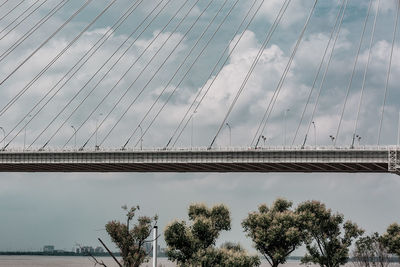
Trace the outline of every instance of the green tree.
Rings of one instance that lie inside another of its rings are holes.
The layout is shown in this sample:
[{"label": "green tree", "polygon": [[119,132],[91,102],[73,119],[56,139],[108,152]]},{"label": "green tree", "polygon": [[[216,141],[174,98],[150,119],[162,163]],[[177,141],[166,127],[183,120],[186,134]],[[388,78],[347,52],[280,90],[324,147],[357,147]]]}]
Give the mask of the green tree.
[{"label": "green tree", "polygon": [[132,225],[132,220],[134,219],[136,212],[140,209],[139,206],[133,207],[128,210],[127,205],[122,207],[127,213],[127,222],[123,223],[114,220],[107,223],[106,226],[106,230],[112,240],[120,250],[123,262],[121,263],[126,267],[137,267],[148,260],[146,252],[144,249],[144,244],[151,233],[158,220],[157,216],[152,217],[143,216],[139,216],[136,223]]},{"label": "green tree", "polygon": [[389,255],[388,251],[383,242],[383,238],[377,233],[372,234],[372,235],[359,238],[355,243],[355,247],[353,251],[353,256],[355,265],[362,267],[385,267],[389,265]]},{"label": "green tree", "polygon": [[225,243],[219,248],[210,247],[205,250],[198,251],[198,266],[223,266],[246,267],[259,266],[261,262],[260,263],[260,259],[257,255],[249,256],[246,250],[245,250],[238,244],[229,243]]},{"label": "green tree", "polygon": [[396,223],[392,223],[388,228],[386,232],[382,237],[383,242],[388,249],[390,253],[395,254],[399,256],[399,260],[400,262],[400,225]]},{"label": "green tree", "polygon": [[190,224],[183,221],[174,221],[167,226],[164,233],[165,240],[167,244],[167,254],[169,259],[176,262],[180,266],[259,266],[259,258],[248,256],[243,249],[236,245],[221,247],[223,248],[216,248],[215,243],[221,232],[230,230],[231,226],[231,222],[230,213],[227,207],[223,205],[219,205],[209,208],[202,204],[194,204],[189,207],[188,213]]},{"label": "green tree", "polygon": [[292,202],[279,198],[269,207],[265,204],[260,206],[257,212],[250,213],[246,219],[242,223],[243,228],[247,234],[253,241],[257,250],[262,253],[271,266],[275,267],[286,262],[288,256],[297,248],[301,245],[304,235],[299,223],[299,216],[291,209],[292,205]]},{"label": "green tree", "polygon": [[[338,213],[333,214],[331,210],[326,208],[324,204],[318,201],[306,201],[298,206],[296,211],[300,217],[301,224],[307,235],[306,242],[306,247],[308,252],[302,259],[302,263],[313,263],[328,267],[336,267],[345,264],[349,258],[349,248],[354,240],[365,232],[356,225],[356,224],[349,221],[344,222],[344,216]],[[342,229],[344,232],[342,235]]]}]

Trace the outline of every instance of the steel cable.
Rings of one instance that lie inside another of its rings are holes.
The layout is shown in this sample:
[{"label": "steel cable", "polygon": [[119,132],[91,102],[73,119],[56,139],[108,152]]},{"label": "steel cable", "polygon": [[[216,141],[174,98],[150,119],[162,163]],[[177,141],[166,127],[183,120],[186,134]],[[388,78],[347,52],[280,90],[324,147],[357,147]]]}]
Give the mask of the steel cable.
[{"label": "steel cable", "polygon": [[334,27],[332,28],[328,42],[325,48],[324,53],[315,76],[310,90],[307,99],[305,106],[302,112],[300,120],[295,132],[294,137],[292,143],[292,147],[294,144],[303,121],[309,104],[311,100],[312,95],[316,86],[316,84],[322,70],[323,65],[325,61],[325,59],[328,54],[329,48],[330,46],[339,23],[343,8],[346,1],[347,0],[343,0],[335,21]]},{"label": "steel cable", "polygon": [[[0,83],[1,86],[5,81],[6,81],[18,70],[31,58],[42,48],[59,32],[74,18],[86,7],[94,0],[87,0],[77,11],[54,32],[38,47],[27,57],[12,70]],[[3,57],[0,61],[0,62],[4,59]],[[113,4],[116,1],[112,1]]]},{"label": "steel cable", "polygon": [[[211,0],[205,9],[199,15],[194,22],[175,46],[173,49],[167,56],[162,63],[154,73],[150,79],[147,83],[141,90],[131,103],[130,106],[132,106],[150,83],[158,73],[172,55],[173,53],[178,47],[187,35],[197,23],[200,18],[208,8],[214,0]],[[129,91],[143,73],[161,50],[160,48],[152,57],[150,60],[137,76],[137,77],[130,85],[123,94],[114,105],[96,129],[98,129],[110,115],[117,106],[122,100],[123,98]],[[186,15],[175,28],[168,37],[166,41],[167,41],[171,38],[173,34],[199,1],[197,0]],[[91,139],[98,130],[92,133],[82,147],[82,150]],[[127,110],[119,118],[114,126],[120,122],[125,114],[126,114]],[[89,117],[83,122],[86,123]],[[90,116],[95,112],[93,111]],[[67,143],[70,141],[71,137]]]},{"label": "steel cable", "polygon": [[[22,129],[24,129],[37,115],[56,95],[72,78],[87,62],[100,48],[111,36],[122,24],[132,13],[139,5],[143,0],[138,0],[133,3],[123,15],[115,22],[113,26],[108,29],[102,36],[69,70],[41,99],[34,105],[11,131],[4,137],[2,141],[10,135],[19,125],[23,123],[28,116],[32,114],[32,113],[46,98],[66,77],[85,59],[85,60],[64,82],[59,88],[47,101],[30,119],[24,126]],[[15,135],[18,136],[20,132]],[[31,147],[29,145],[28,149]]]},{"label": "steel cable", "polygon": [[400,8],[400,4],[398,0],[397,3],[397,9],[395,23],[391,48],[389,64],[387,72],[387,76],[386,79],[383,104],[381,116],[378,136],[378,140],[377,143],[379,147],[380,143],[382,128],[386,103],[387,99],[387,95],[389,84],[391,72],[394,49],[396,38],[398,26],[399,14]]},{"label": "steel cable", "polygon": [[[31,145],[32,146],[40,137],[51,125],[66,109],[80,94],[87,86],[97,75],[111,60],[130,39],[137,31],[147,20],[154,12],[160,5],[164,0],[161,0],[141,22],[135,28],[130,34],[119,46],[107,59],[102,65],[91,77],[75,94],[64,106],[58,113],[34,140]],[[52,135],[48,141],[41,147],[43,148],[46,146],[72,116],[94,90],[100,82],[98,82],[85,97],[77,107],[73,111],[63,123]],[[123,52],[117,60],[102,78],[100,81],[105,78],[105,77],[125,55],[137,40],[139,37],[145,30],[143,30],[139,35]],[[153,18],[148,24],[145,29],[150,25],[155,18]],[[143,2],[143,0],[141,0],[139,4]]]},{"label": "steel cable", "polygon": [[[270,105],[269,113],[267,108],[265,115],[264,113],[263,121],[265,119],[263,128],[262,128],[260,136],[264,132],[275,105],[283,86],[283,85],[290,70],[291,66],[292,63],[300,45],[310,21],[313,14],[316,6],[318,2],[318,0],[316,0],[304,26],[299,38],[292,52],[292,53],[285,70],[278,84],[275,96],[276,97],[271,99],[272,103],[272,105],[270,101],[269,107]],[[257,148],[260,139],[259,138],[255,146]],[[256,132],[256,135],[253,140],[256,138],[257,134]]]},{"label": "steel cable", "polygon": [[342,14],[341,20],[340,21],[338,30],[337,30],[333,45],[332,46],[329,58],[319,87],[317,97],[315,103],[310,120],[309,121],[305,137],[302,146],[303,149],[305,145],[306,144],[309,132],[314,121],[314,119],[323,87],[325,85],[326,77],[330,67],[333,57],[337,42],[338,39],[340,34],[343,23],[345,12],[347,8],[348,1],[346,1],[346,5]]},{"label": "steel cable", "polygon": [[95,19],[90,22],[75,38],[54,57],[36,76],[22,89],[19,92],[14,98],[12,102],[7,106],[0,111],[0,116],[4,115],[5,112],[30,88],[59,58],[78,40],[96,21],[117,1],[115,0],[114,0],[110,2],[110,3],[102,12],[95,17]]},{"label": "steel cable", "polygon": [[[336,133],[334,142],[334,146],[336,146],[337,141],[339,138],[340,130],[346,107],[348,99],[348,98],[352,84],[355,72],[355,67],[356,67],[360,51],[360,49],[357,53],[353,71],[350,80],[348,88],[347,86],[346,94],[343,105],[339,122]],[[374,25],[373,27],[375,28],[380,7],[380,0],[378,0],[378,7],[377,5],[374,21]]]},{"label": "steel cable", "polygon": [[6,17],[11,13],[22,4],[25,0],[21,0],[20,2],[5,14],[1,17],[0,16],[0,21],[4,19]]},{"label": "steel cable", "polygon": [[[178,135],[175,139],[172,146],[174,146],[179,139],[181,135],[186,128],[189,122],[192,118],[194,113],[196,113],[200,105],[209,91],[222,70],[233,53],[250,25],[261,8],[265,0],[262,0],[260,4],[254,13],[235,43],[230,50],[225,60],[222,64],[209,85],[201,98],[194,109],[190,117],[186,120],[186,118],[199,97],[203,91],[206,85],[203,85],[192,102],[190,106],[181,120],[178,126],[175,130],[165,147],[165,150],[169,146],[175,136],[185,120],[186,122],[182,128]],[[245,22],[256,3],[255,0],[244,18],[234,34],[230,41],[225,48],[217,62],[214,66],[207,79],[205,80],[207,81],[211,79],[213,74],[224,57],[225,53],[229,50],[231,44],[234,40],[236,36]]]},{"label": "steel cable", "polygon": [[245,78],[237,92],[235,97],[228,110],[218,130],[209,147],[210,148],[211,148],[216,140],[216,139],[225,123],[235,104],[246,84],[254,69],[258,62],[258,60],[263,52],[264,49],[269,42],[279,22],[286,10],[290,2],[290,0],[285,0],[273,24],[270,28],[262,45],[259,50],[259,51],[252,64]]},{"label": "steel cable", "polygon": [[234,98],[217,132],[213,139],[208,148],[211,149],[217,138],[220,132],[226,123],[226,121],[233,109],[236,103],[239,98],[252,74],[260,59],[266,47],[270,41],[283,16],[287,9],[291,1],[290,0],[284,2],[273,24],[267,34],[265,39],[256,56],[252,64]]},{"label": "steel cable", "polygon": [[0,55],[0,62],[11,53],[36,31],[46,22],[52,17],[63,7],[64,7],[66,3],[70,1],[71,0],[62,0],[52,9],[43,17],[37,22],[25,33],[15,42],[5,51]]},{"label": "steel cable", "polygon": [[[144,28],[141,32],[129,46],[125,50],[120,56],[113,64],[111,67],[102,77],[78,105],[74,109],[70,114],[53,134],[44,146],[46,146],[51,140],[60,130],[72,116],[83,104],[94,91],[98,86],[111,71],[125,55],[136,42],[154,21],[171,1],[172,0],[168,0],[164,5],[151,20]],[[156,40],[167,27],[178,13],[184,6],[187,3],[185,2],[181,7],[164,27],[162,32],[161,30],[157,35],[151,42],[151,44]],[[141,54],[132,64],[119,80],[117,84],[121,81],[137,61],[142,57],[144,53],[150,46],[149,44]],[[130,35],[126,41],[134,34],[137,30],[158,7],[163,1],[162,0],[148,15],[142,22],[134,32]],[[81,130],[80,129],[90,117],[92,115],[89,115],[85,121],[78,127],[77,131]],[[106,95],[102,100],[101,103],[104,101],[105,97],[109,95],[111,92],[117,85],[114,85],[113,87]],[[98,104],[94,111],[93,110],[91,114],[93,114],[101,104]],[[123,46],[121,45],[115,52],[108,60]],[[73,99],[65,106],[63,110],[71,103]],[[82,89],[91,81],[89,81],[80,89]],[[108,61],[101,67],[102,69]],[[96,71],[95,75],[98,73]]]},{"label": "steel cable", "polygon": [[[358,128],[358,124],[360,115],[362,102],[364,94],[366,83],[366,79],[369,68],[371,58],[372,50],[373,43],[376,29],[376,21],[377,17],[376,15],[374,22],[372,30],[371,38],[370,39],[368,55],[367,63],[364,70],[363,78],[362,82],[360,98],[359,101],[358,106],[356,119],[353,132],[353,137],[351,147],[352,149],[354,146],[355,139],[356,137],[356,133]],[[372,3],[370,3],[370,6],[372,6]]]},{"label": "steel cable", "polygon": [[[157,118],[164,108],[168,103],[171,98],[178,89],[187,76],[209,45],[234,9],[239,1],[240,0],[236,0],[227,13],[214,32],[204,46],[200,52],[193,61],[190,66],[180,80],[168,97],[164,102],[164,103],[153,118],[148,126],[142,134],[140,140],[144,137]],[[185,58],[177,69],[174,74],[165,86],[146,113],[139,124],[128,139],[123,147],[124,149],[131,139],[136,133],[140,126],[151,112],[153,108],[164,93],[175,78],[178,73],[192,53],[212,24],[215,19],[219,14],[222,10],[227,2],[226,0],[212,20],[200,36],[189,52]],[[100,146],[106,140],[107,136],[101,141]],[[138,144],[137,142],[135,148]]]},{"label": "steel cable", "polygon": [[[0,37],[0,41],[4,39],[7,36],[16,28],[29,17],[36,11],[44,4],[49,0],[45,0],[41,3],[35,8],[27,15],[17,23],[6,33],[2,36]],[[34,5],[40,1],[41,0],[37,0],[27,9],[21,14],[18,16],[4,28],[0,31],[0,35],[1,34],[13,24],[22,16],[31,9]]]},{"label": "steel cable", "polygon": [[1,4],[0,3],[0,8],[8,2],[10,0],[6,0],[6,1]]}]

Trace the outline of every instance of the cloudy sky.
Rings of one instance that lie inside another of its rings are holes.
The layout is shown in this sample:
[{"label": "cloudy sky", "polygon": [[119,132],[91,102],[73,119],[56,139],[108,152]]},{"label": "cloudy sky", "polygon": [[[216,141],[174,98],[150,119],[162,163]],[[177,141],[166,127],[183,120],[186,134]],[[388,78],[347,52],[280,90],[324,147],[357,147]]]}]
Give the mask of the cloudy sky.
[{"label": "cloudy sky", "polygon": [[[0,126],[4,129],[6,149],[37,149],[48,143],[47,148],[75,148],[74,129],[77,129],[75,145],[93,149],[97,142],[103,148],[120,148],[129,139],[128,148],[140,147],[140,134],[143,130],[143,148],[164,147],[172,137],[176,147],[208,147],[215,135],[275,20],[284,1],[206,0],[137,1],[117,0],[96,20],[112,1],[93,0],[66,24],[61,27],[83,5],[83,1],[26,1],[9,13],[17,3],[11,0],[0,7]],[[222,234],[220,241],[238,241],[251,250],[251,241],[246,238],[240,226],[241,220],[261,203],[271,203],[277,197],[284,197],[298,203],[311,199],[320,200],[371,232],[382,232],[391,222],[400,221],[398,213],[400,180],[395,175],[352,174],[108,174],[5,174],[0,174],[0,250],[36,250],[47,244],[70,250],[76,242],[95,246],[97,237],[105,237],[104,224],[111,219],[124,219],[120,205],[140,205],[145,215],[159,214],[161,230],[174,218],[185,219],[188,205],[193,202],[224,203],[230,207],[233,220],[232,231]],[[356,134],[362,137],[358,145],[377,145],[378,134],[396,15],[396,0],[373,1],[351,86],[350,80],[369,4],[367,0],[348,0],[339,33],[334,30],[330,48],[325,50],[344,1],[319,0],[263,131],[268,147],[286,144],[302,145],[310,121],[315,121],[315,128],[309,134],[307,145],[331,145],[330,135],[336,136],[342,110],[344,114],[337,140],[337,146],[350,146],[361,98],[360,113]],[[231,127],[231,142],[228,127],[223,127],[214,146],[248,147],[260,133],[256,133],[315,1],[292,0],[261,56],[258,63],[226,121]],[[398,88],[400,73],[399,42],[396,38],[380,143],[386,145],[396,145],[400,98]],[[325,51],[328,52],[307,106],[308,97]],[[60,9],[35,31],[35,26],[58,5]],[[371,52],[369,48],[376,10],[378,14]],[[321,79],[332,51],[332,57],[322,86]],[[362,99],[363,76],[369,57],[369,63]],[[125,12],[129,15],[117,29],[115,25]],[[179,135],[181,119],[187,126]],[[337,35],[334,50],[331,46]],[[302,112],[305,118],[299,125]],[[246,27],[254,13],[254,20]],[[320,89],[320,99],[316,101]],[[311,118],[315,106],[315,116]]]}]

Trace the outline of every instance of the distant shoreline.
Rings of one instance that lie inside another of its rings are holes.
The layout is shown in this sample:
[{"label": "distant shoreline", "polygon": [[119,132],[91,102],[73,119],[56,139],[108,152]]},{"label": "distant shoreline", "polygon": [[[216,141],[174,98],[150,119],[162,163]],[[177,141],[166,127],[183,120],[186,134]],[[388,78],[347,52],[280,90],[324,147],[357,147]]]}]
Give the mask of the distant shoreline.
[{"label": "distant shoreline", "polygon": [[[0,251],[0,256],[61,256],[82,257],[86,257],[90,256],[89,254],[85,253],[80,253],[64,251],[59,251],[50,253],[46,252],[38,251],[25,252],[17,251]],[[90,254],[96,257],[110,257],[110,255],[106,252],[102,253],[92,253]],[[167,258],[166,254],[160,253],[159,253],[158,257],[161,258]],[[113,252],[113,255],[119,257],[121,253],[117,252]]]}]

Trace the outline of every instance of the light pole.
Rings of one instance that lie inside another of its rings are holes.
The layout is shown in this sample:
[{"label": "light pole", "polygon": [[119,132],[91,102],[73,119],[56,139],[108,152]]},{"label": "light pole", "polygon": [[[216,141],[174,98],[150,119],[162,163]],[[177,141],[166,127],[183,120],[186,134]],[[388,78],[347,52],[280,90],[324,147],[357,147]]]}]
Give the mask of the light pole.
[{"label": "light pole", "polygon": [[140,128],[140,150],[142,150],[143,140],[143,130],[141,126],[142,125],[137,126]]},{"label": "light pole", "polygon": [[226,123],[226,125],[229,129],[229,145],[231,148],[231,127],[229,123]]},{"label": "light pole", "polygon": [[[26,129],[27,125],[25,125],[24,130],[24,145],[23,149],[25,152],[26,142]],[[32,117],[32,115],[28,115],[26,118],[29,120],[30,117]]]},{"label": "light pole", "polygon": [[0,127],[1,131],[2,129],[3,135],[3,148],[5,148],[5,134],[6,136],[5,131],[3,127]]},{"label": "light pole", "polygon": [[284,113],[284,146],[286,146],[286,141],[287,125],[287,114],[290,110],[291,109],[286,109]]},{"label": "light pole", "polygon": [[95,137],[95,148],[97,151],[98,147],[98,124],[99,118],[104,114],[100,113],[97,118],[96,121]]},{"label": "light pole", "polygon": [[74,131],[74,149],[76,149],[76,135],[77,131],[75,127],[72,125],[71,126],[71,127]]},{"label": "light pole", "polygon": [[315,148],[317,146],[317,142],[316,131],[316,125],[314,121],[312,121],[312,123],[314,127],[314,140]]},{"label": "light pole", "polygon": [[157,246],[158,232],[158,226],[154,226],[153,231],[153,267],[157,267],[157,252],[158,244]]},{"label": "light pole", "polygon": [[263,140],[264,147],[265,149],[265,145],[267,138],[263,135],[261,136]]},{"label": "light pole", "polygon": [[191,122],[192,126],[191,124],[192,128],[191,126],[192,129],[191,130],[191,148],[193,148],[193,144],[194,130],[194,119],[195,115],[197,112],[198,111],[194,111],[192,115]]},{"label": "light pole", "polygon": [[331,135],[329,136],[333,144],[334,144],[335,137]]},{"label": "light pole", "polygon": [[356,136],[358,143],[359,147],[360,145],[360,144],[362,137],[358,135],[356,135]]}]

